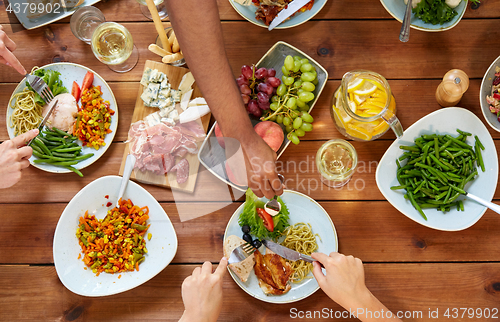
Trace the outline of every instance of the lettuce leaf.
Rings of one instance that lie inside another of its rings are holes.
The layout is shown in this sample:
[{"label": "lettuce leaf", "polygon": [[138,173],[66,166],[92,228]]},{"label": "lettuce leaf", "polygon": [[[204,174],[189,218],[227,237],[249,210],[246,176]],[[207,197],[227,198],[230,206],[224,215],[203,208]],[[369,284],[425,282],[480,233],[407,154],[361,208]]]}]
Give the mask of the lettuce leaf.
[{"label": "lettuce leaf", "polygon": [[[63,85],[62,81],[59,79],[60,73],[56,71],[42,69],[38,69],[34,71],[34,75],[42,78],[50,89],[54,97],[62,93],[66,93],[69,91]],[[26,85],[29,89],[35,93],[35,102],[40,105],[45,105],[45,102],[38,93],[36,93],[30,85],[28,81],[26,81]]]},{"label": "lettuce leaf", "polygon": [[427,23],[435,24],[443,24],[450,21],[457,15],[456,11],[448,6],[445,2],[445,0],[423,0],[418,3],[416,7],[412,9],[414,15],[422,20]]},{"label": "lettuce leaf", "polygon": [[278,217],[278,221],[272,233],[265,228],[262,220],[258,215],[256,209],[264,207],[264,202],[260,201],[254,193],[249,188],[246,192],[246,201],[242,212],[239,217],[238,222],[240,226],[248,225],[251,229],[250,234],[258,239],[272,239],[276,240],[289,225],[288,221],[289,219],[289,211],[288,209],[280,197],[276,198],[281,205],[281,210],[279,214],[274,217]]}]

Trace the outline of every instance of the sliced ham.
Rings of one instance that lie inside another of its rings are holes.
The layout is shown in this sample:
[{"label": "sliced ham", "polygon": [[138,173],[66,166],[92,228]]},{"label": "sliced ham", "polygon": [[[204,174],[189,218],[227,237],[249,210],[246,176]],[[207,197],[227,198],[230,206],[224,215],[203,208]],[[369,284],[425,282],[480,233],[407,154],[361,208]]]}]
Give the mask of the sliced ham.
[{"label": "sliced ham", "polygon": [[185,183],[189,177],[189,164],[187,160],[186,159],[182,159],[181,161],[174,166],[171,170],[172,171],[176,171],[177,173],[176,179],[179,184]]},{"label": "sliced ham", "polygon": [[[198,150],[196,139],[205,136],[203,129],[197,122],[191,122],[173,126],[163,122],[154,126],[149,127],[145,121],[139,121],[132,124],[128,134],[130,151],[137,159],[135,167],[143,171],[150,171],[156,174],[163,175],[174,170],[177,174],[177,182],[182,183],[186,182],[189,176],[189,164],[185,157],[187,153],[195,154]],[[183,158],[175,165],[175,157]]]}]

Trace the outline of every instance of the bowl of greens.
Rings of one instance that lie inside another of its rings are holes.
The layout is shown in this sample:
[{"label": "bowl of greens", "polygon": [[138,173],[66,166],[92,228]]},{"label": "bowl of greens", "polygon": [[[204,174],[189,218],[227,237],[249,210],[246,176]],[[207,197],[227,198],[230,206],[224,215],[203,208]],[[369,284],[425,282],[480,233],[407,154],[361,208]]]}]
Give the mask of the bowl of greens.
[{"label": "bowl of greens", "polygon": [[[423,31],[431,32],[435,32],[448,30],[457,25],[464,15],[467,5],[467,0],[412,0],[412,5],[413,7],[411,19],[411,28]],[[400,22],[402,22],[406,8],[406,4],[404,0],[380,0],[382,4],[389,14]]]},{"label": "bowl of greens", "polygon": [[410,219],[429,228],[446,231],[458,231],[473,226],[486,211],[486,207],[464,196],[464,191],[488,200],[492,199],[497,185],[498,175],[498,158],[494,142],[488,130],[478,117],[467,109],[452,107],[438,110],[425,116],[404,131],[404,135],[391,145],[378,164],[375,177],[378,188],[386,199],[399,211]]}]

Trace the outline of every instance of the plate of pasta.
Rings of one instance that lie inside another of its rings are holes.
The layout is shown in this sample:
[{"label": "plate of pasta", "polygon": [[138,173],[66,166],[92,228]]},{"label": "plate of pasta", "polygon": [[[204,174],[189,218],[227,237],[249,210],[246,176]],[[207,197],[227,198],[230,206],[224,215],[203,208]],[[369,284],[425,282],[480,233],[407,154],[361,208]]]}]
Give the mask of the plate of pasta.
[{"label": "plate of pasta", "polygon": [[[34,155],[30,159],[30,163],[35,167],[48,172],[57,173],[70,173],[72,170],[81,175],[80,170],[90,165],[99,159],[106,151],[112,142],[115,135],[118,123],[118,109],[115,97],[110,87],[102,77],[90,69],[84,66],[72,63],[56,63],[39,67],[46,73],[57,78],[55,82],[59,86],[56,93],[67,93],[64,100],[71,99],[75,94],[69,92],[74,92],[75,83],[83,87],[88,74],[93,74],[93,79],[89,85],[100,89],[100,94],[97,99],[101,101],[113,112],[109,117],[109,123],[106,130],[107,132],[102,139],[99,146],[93,147],[82,144],[81,138],[74,137],[73,145],[76,148],[81,147],[79,154],[88,155],[69,167],[65,167],[46,163],[41,163]],[[18,135],[26,132],[32,129],[37,128],[42,119],[42,113],[43,107],[37,95],[27,87],[25,78],[18,85],[11,96],[7,110],[6,117],[6,121],[8,134],[11,139]],[[80,116],[82,108],[83,96],[81,101],[72,103],[75,110],[74,104],[77,105],[78,116],[73,121],[74,124]],[[54,93],[54,89],[50,83],[49,85]],[[73,124],[68,127],[73,130]],[[57,109],[61,103],[60,98]],[[38,150],[34,147],[34,153]],[[55,117],[54,114],[50,118]]]},{"label": "plate of pasta", "polygon": [[[280,197],[288,210],[288,226],[278,238],[277,242],[287,247],[308,253],[315,252],[329,253],[338,251],[338,240],[336,230],[330,216],[320,204],[308,196],[295,191],[287,190]],[[259,285],[259,279],[253,269],[244,283],[233,270],[229,269],[230,274],[236,283],[249,295],[265,302],[274,303],[292,303],[308,297],[318,290],[319,286],[309,269],[313,267],[302,261],[288,261],[294,273],[290,277],[290,289],[283,294],[279,295],[266,295]],[[245,207],[245,202],[235,211],[229,221],[225,231],[224,240],[233,235],[242,236],[242,228],[239,223],[239,218]],[[264,245],[258,248],[262,254],[270,252]],[[263,198],[259,202],[266,202]]]}]

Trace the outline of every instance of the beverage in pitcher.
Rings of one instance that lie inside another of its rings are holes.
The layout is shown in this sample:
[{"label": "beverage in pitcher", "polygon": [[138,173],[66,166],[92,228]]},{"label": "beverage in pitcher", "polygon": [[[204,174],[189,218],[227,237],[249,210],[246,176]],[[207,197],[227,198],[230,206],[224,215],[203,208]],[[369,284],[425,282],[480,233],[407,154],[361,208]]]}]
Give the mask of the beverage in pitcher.
[{"label": "beverage in pitcher", "polygon": [[332,100],[332,105],[331,114],[336,126],[340,133],[351,139],[361,141],[369,141],[382,136],[391,126],[398,137],[402,135],[402,127],[395,115],[396,113],[396,104],[387,81],[379,74],[373,72],[360,70],[346,73],[343,78],[341,86],[336,91]]}]

